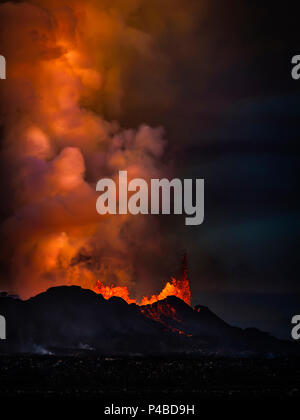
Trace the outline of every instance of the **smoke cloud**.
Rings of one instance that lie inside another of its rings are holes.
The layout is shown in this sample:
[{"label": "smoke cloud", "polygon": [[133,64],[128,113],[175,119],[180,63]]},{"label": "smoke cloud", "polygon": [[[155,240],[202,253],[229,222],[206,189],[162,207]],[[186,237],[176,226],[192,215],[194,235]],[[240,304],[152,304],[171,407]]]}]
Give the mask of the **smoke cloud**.
[{"label": "smoke cloud", "polygon": [[[169,24],[175,32],[185,31],[192,25],[191,8],[187,14],[182,1],[169,1],[170,7],[161,12],[158,1],[148,2],[139,0],[93,1],[32,1],[24,3],[1,3],[0,39],[1,52],[7,59],[7,80],[1,84],[2,166],[2,192],[3,202],[1,208],[3,222],[1,227],[3,276],[0,280],[4,287],[26,298],[51,286],[62,284],[75,284],[92,289],[97,281],[134,288],[136,294],[152,291],[161,276],[170,275],[171,260],[164,257],[166,250],[175,258],[181,250],[172,236],[163,234],[159,219],[151,216],[99,216],[95,210],[96,197],[95,184],[99,178],[110,177],[117,180],[118,170],[127,170],[129,177],[156,178],[172,175],[172,165],[166,157],[167,144],[163,127],[150,127],[146,123],[134,128],[122,127],[118,121],[125,107],[134,108],[138,97],[151,107],[158,103],[166,107],[171,106],[174,90],[168,83],[168,59],[156,49],[156,42]],[[125,94],[132,87],[130,99]],[[154,88],[153,95],[149,95],[149,87]],[[132,82],[135,76],[137,81],[137,86]]]}]

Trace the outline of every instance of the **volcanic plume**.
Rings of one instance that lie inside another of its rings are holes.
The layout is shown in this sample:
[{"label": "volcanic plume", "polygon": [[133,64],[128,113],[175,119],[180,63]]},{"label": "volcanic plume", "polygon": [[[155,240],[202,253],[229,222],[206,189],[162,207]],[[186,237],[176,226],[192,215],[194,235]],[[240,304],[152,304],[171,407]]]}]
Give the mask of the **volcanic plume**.
[{"label": "volcanic plume", "polygon": [[[137,297],[129,298],[129,292],[134,288],[136,294],[145,295],[135,287],[138,279],[144,285],[159,280],[157,266],[164,277],[170,265],[164,254],[165,249],[176,257],[177,243],[161,233],[159,221],[151,216],[99,216],[95,209],[96,196],[95,185],[98,179],[105,176],[117,180],[118,170],[127,170],[129,178],[141,177],[147,180],[171,175],[172,169],[165,156],[166,144],[163,128],[144,125],[134,128],[122,128],[115,118],[126,104],[122,82],[131,71],[141,66],[154,68],[163,80],[167,67],[166,60],[155,49],[155,43],[151,35],[160,33],[160,20],[150,25],[153,9],[143,1],[51,1],[34,0],[24,3],[6,3],[1,5],[1,52],[7,59],[7,80],[1,84],[1,123],[3,130],[2,175],[7,181],[1,192],[5,199],[2,215],[1,237],[4,244],[1,254],[4,276],[0,279],[4,288],[27,298],[52,286],[74,284],[97,291],[107,297],[112,295],[121,296],[130,303]],[[160,294],[142,298],[141,304],[150,303],[173,294],[190,303],[189,287],[173,278]],[[182,2],[176,1],[173,24],[182,30],[190,24],[177,13],[182,8]],[[141,8],[145,8],[143,18],[137,23]],[[170,97],[165,90],[165,102]]]}]

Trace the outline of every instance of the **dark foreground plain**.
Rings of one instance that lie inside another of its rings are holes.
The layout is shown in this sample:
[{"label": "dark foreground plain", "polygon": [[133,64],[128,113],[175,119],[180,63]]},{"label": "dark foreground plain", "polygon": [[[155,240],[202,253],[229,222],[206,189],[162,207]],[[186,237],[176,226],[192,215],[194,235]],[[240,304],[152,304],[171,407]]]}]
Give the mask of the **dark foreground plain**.
[{"label": "dark foreground plain", "polygon": [[96,400],[110,402],[127,401],[153,401],[190,403],[202,400],[259,400],[283,400],[300,399],[300,358],[276,358],[272,359],[246,358],[190,357],[184,356],[178,357],[107,357],[92,355],[71,355],[65,356],[21,354],[17,355],[0,355],[0,399],[30,399]]}]

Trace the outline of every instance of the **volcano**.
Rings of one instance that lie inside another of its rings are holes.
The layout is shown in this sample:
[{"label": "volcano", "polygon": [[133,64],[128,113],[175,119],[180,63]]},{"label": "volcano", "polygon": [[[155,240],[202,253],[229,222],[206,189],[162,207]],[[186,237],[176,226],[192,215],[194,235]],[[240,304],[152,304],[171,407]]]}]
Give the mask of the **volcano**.
[{"label": "volcano", "polygon": [[92,351],[104,354],[164,354],[185,353],[234,355],[249,354],[284,354],[297,353],[298,347],[293,342],[282,341],[256,329],[243,329],[231,326],[225,322],[206,307],[199,305],[192,307],[176,296],[170,296],[150,304],[140,306],[134,303],[128,303],[116,295],[106,300],[101,294],[76,286],[61,286],[51,288],[40,294],[25,301],[15,297],[3,294],[0,297],[0,312],[6,317],[7,331],[7,340],[1,340],[0,351],[5,353],[16,352],[60,353],[65,351],[78,352]]}]

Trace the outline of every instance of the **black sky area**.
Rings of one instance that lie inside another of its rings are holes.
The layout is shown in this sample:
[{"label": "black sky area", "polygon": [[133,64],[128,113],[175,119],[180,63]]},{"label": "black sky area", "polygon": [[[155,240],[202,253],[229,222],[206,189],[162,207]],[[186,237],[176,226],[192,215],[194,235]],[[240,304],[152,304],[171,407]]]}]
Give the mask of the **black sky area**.
[{"label": "black sky area", "polygon": [[[300,82],[291,78],[291,58],[300,52],[299,15],[294,2],[265,2],[249,0],[211,0],[200,15],[194,17],[195,25],[192,33],[177,39],[168,28],[163,38],[155,39],[156,47],[168,60],[166,96],[172,91],[171,99],[165,103],[160,100],[165,91],[156,96],[158,79],[140,77],[139,68],[123,82],[128,102],[118,119],[124,127],[134,127],[142,123],[163,126],[169,143],[170,155],[175,163],[177,178],[205,178],[205,222],[197,227],[185,227],[180,220],[177,235],[181,235],[183,247],[188,253],[193,302],[207,305],[226,320],[242,326],[256,326],[286,338],[290,332],[290,320],[300,306],[299,257],[299,220],[298,191],[300,99]],[[114,118],[114,111],[106,110],[107,118]]]},{"label": "black sky area", "polygon": [[299,152],[300,82],[291,78],[291,58],[300,52],[300,40],[296,4],[292,2],[264,3],[257,1],[210,1],[204,17],[199,18],[199,23],[192,39],[170,40],[160,47],[172,57],[170,72],[176,91],[175,100],[167,110],[141,103],[138,112],[123,116],[124,122],[135,124],[147,116],[147,121],[163,125],[179,159],[177,165],[182,177],[205,178],[205,223],[197,228],[184,227],[181,234],[188,251],[194,302],[207,304],[230,321],[244,326],[255,325],[284,337],[288,336],[291,317],[300,307],[300,286],[298,272],[299,227],[298,184]]}]

